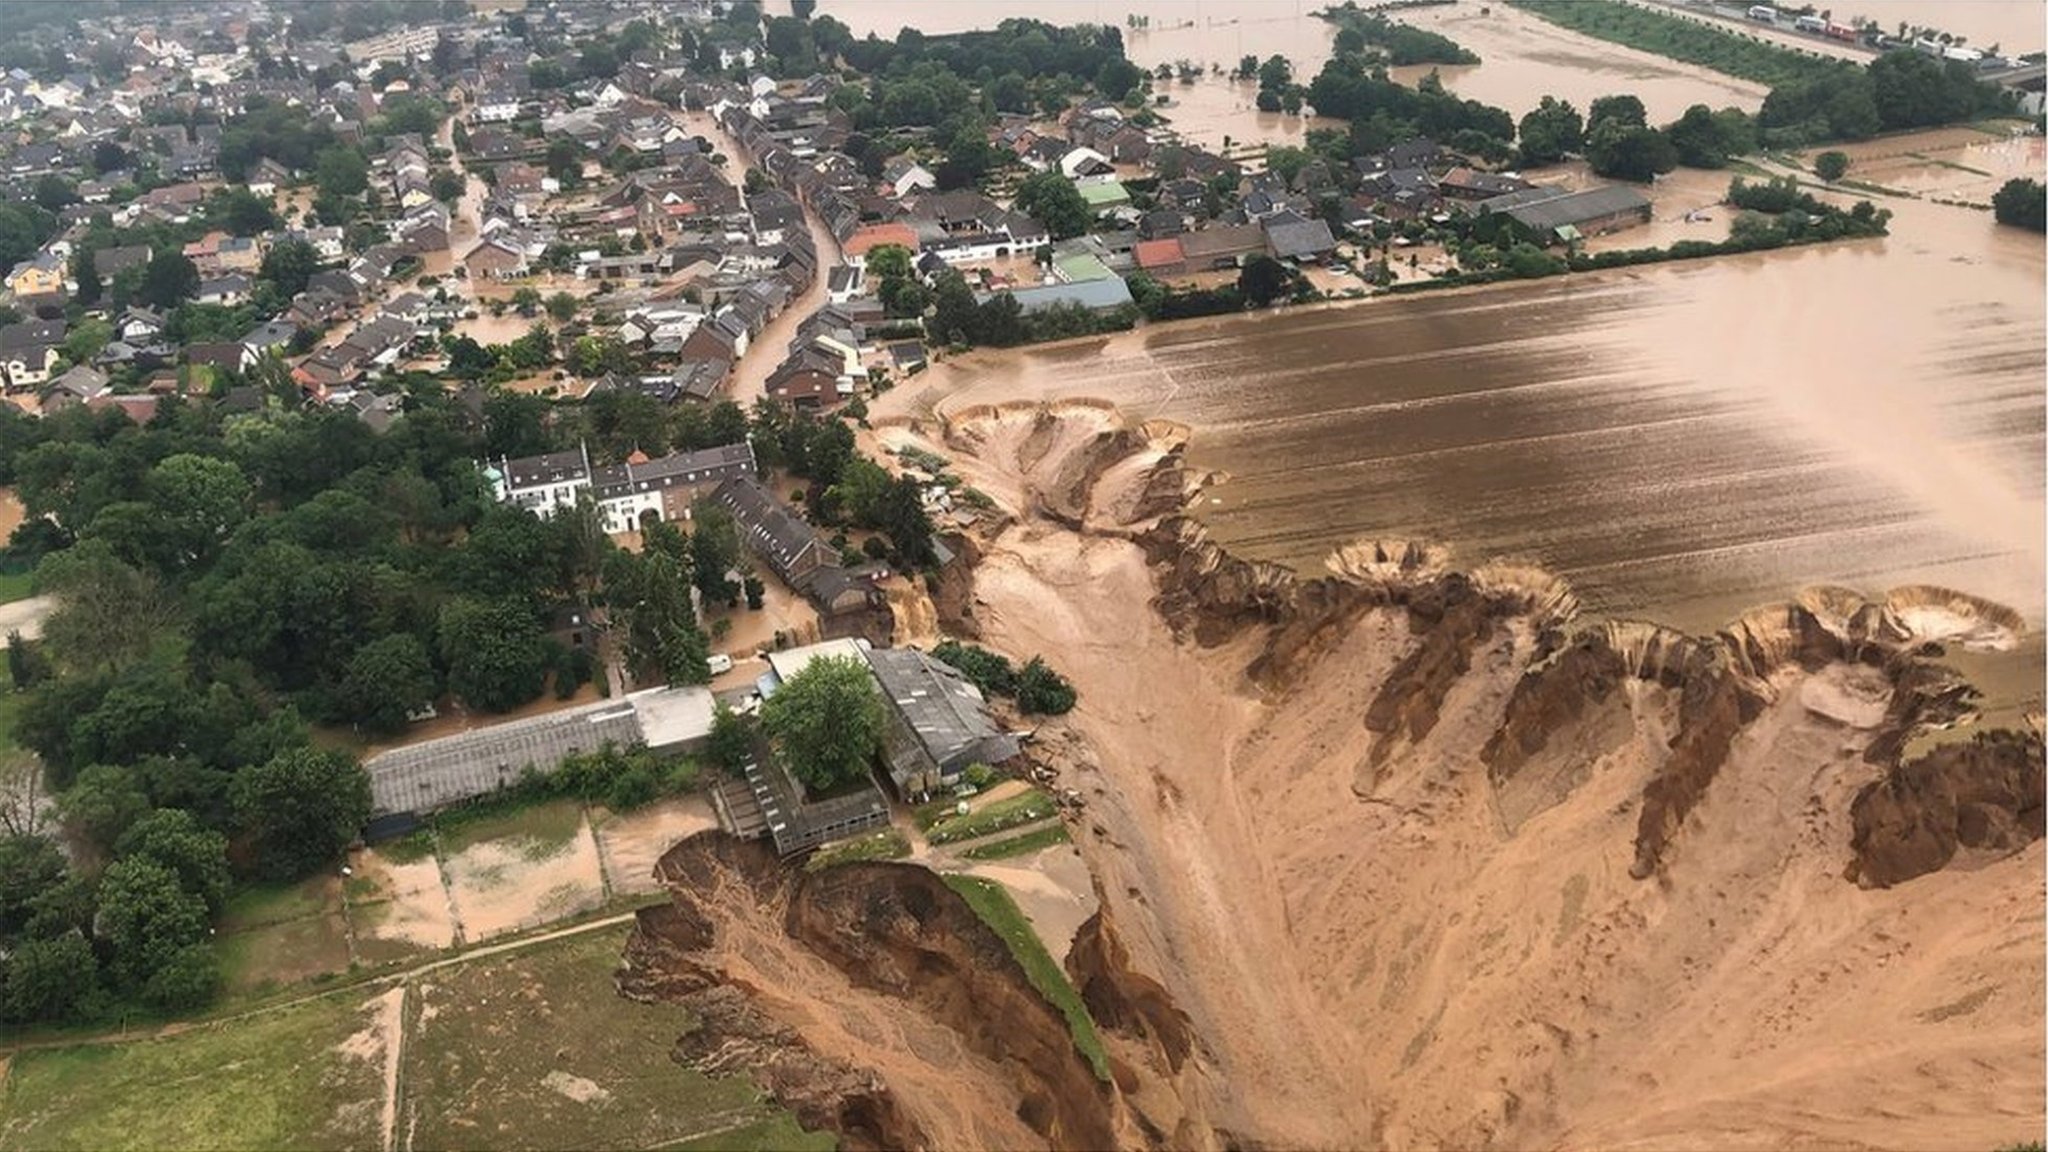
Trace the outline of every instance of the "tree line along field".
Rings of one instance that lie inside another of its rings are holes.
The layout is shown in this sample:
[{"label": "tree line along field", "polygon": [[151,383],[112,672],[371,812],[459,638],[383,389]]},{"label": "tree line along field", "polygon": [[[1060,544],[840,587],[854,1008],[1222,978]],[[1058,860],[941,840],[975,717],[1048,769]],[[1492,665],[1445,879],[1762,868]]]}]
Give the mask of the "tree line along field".
[{"label": "tree line along field", "polygon": [[692,1022],[679,1007],[625,1001],[611,987],[627,927],[618,924],[421,972],[394,986],[345,988],[291,1005],[149,1039],[18,1052],[0,1081],[0,1147],[90,1150],[118,1146],[209,1148],[613,1148],[666,1147],[827,1149],[830,1135],[806,1133],[743,1078],[711,1079],[675,1064],[668,1052]]}]

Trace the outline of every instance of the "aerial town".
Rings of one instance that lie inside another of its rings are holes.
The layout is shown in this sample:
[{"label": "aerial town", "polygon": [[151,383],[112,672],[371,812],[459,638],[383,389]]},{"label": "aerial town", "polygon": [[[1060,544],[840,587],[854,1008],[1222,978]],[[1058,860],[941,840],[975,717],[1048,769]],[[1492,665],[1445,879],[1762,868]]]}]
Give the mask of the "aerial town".
[{"label": "aerial town", "polygon": [[1125,4],[744,0],[0,0],[0,952],[0,1148],[1336,1148],[1713,1147],[2040,1148],[2048,1127],[2043,621],[2048,29],[2038,1],[1869,0],[1846,9],[1686,0],[1131,0]]}]

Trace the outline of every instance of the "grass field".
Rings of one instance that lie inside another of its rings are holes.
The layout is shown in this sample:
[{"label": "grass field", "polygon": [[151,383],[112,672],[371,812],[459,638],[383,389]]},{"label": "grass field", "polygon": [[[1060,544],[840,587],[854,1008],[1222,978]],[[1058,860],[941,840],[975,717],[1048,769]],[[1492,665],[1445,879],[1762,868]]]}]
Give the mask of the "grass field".
[{"label": "grass field", "polygon": [[[682,1008],[631,1002],[617,995],[613,980],[628,929],[621,924],[425,973],[406,984],[395,1131],[397,1150],[453,1148],[791,1150],[824,1152],[836,1143],[830,1133],[807,1133],[743,1077],[712,1079],[676,1064],[668,1053],[693,1022]],[[384,1139],[386,1047],[373,1027],[374,988],[357,988],[156,1039],[25,1052],[0,1077],[0,1148],[376,1149]],[[293,896],[273,892],[258,910],[295,907]]]},{"label": "grass field", "polygon": [[1007,858],[1030,853],[1050,846],[1070,842],[1070,836],[1065,823],[1055,821],[1017,836],[972,846],[961,852],[966,858],[976,860],[990,860]]},{"label": "grass field", "polygon": [[576,838],[583,818],[581,806],[573,800],[560,800],[527,806],[498,808],[482,811],[472,816],[457,808],[436,818],[442,852],[449,856],[486,841],[507,840],[523,841],[521,851],[529,860],[547,858]]},{"label": "grass field", "polygon": [[0,603],[6,603],[27,598],[31,594],[32,572],[25,571],[16,573],[0,573]]},{"label": "grass field", "polygon": [[835,844],[814,852],[805,863],[805,871],[816,872],[852,862],[899,859],[910,854],[911,846],[903,834],[893,829],[888,829],[873,834]]},{"label": "grass field", "polygon": [[940,820],[930,826],[927,839],[933,844],[943,844],[972,839],[1038,821],[1055,814],[1056,809],[1051,797],[1034,787],[1028,791],[988,804],[965,815]]},{"label": "grass field", "polygon": [[224,1025],[200,1027],[172,1037],[131,1043],[28,1052],[15,1057],[0,1096],[0,1147],[49,1149],[172,1148],[240,1149],[377,1147],[382,1137],[383,1071],[380,1052],[353,1055],[342,1049],[370,1024],[366,993],[348,992]]},{"label": "grass field", "polygon": [[693,1139],[703,1148],[765,1147],[830,1148],[831,1136],[804,1135],[744,1078],[711,1079],[675,1064],[668,1056],[676,1039],[693,1025],[688,1013],[676,1007],[628,1002],[612,990],[625,936],[624,928],[590,933],[556,943],[434,972],[417,985],[408,1020],[400,1127],[414,1148],[648,1148]]},{"label": "grass field", "polygon": [[1855,66],[1830,57],[1817,58],[1735,30],[1689,20],[1613,0],[1509,0],[1514,5],[1538,17],[1581,34],[1763,84],[1775,86],[1805,80],[1834,69]]},{"label": "grass field", "polygon": [[1100,1080],[1110,1080],[1108,1060],[1097,1031],[1075,988],[1052,957],[1008,892],[1000,884],[976,877],[954,874],[942,876],[945,883],[964,898],[980,918],[1003,939],[1033,985],[1066,1018],[1077,1050],[1087,1059]]}]

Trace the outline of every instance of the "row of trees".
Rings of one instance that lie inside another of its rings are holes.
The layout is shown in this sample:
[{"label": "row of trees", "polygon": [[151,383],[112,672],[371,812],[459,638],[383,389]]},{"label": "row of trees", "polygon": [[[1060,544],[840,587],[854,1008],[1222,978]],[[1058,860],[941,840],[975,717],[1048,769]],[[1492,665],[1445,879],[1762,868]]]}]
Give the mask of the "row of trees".
[{"label": "row of trees", "polygon": [[1014,698],[1020,711],[1025,714],[1061,715],[1071,710],[1077,700],[1077,695],[1069,682],[1045,663],[1042,657],[1035,656],[1019,669],[1007,657],[978,646],[947,639],[933,648],[933,657],[955,668],[986,695]]}]

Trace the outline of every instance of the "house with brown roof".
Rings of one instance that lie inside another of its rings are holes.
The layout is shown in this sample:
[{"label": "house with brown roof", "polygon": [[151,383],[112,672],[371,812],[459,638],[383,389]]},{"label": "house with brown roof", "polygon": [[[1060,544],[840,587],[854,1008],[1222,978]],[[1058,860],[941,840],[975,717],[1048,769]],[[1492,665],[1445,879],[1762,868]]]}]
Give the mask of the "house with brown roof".
[{"label": "house with brown roof", "polygon": [[1159,239],[1141,241],[1134,248],[1135,261],[1140,270],[1155,277],[1183,276],[1188,270],[1187,258],[1179,237],[1171,236]]}]

